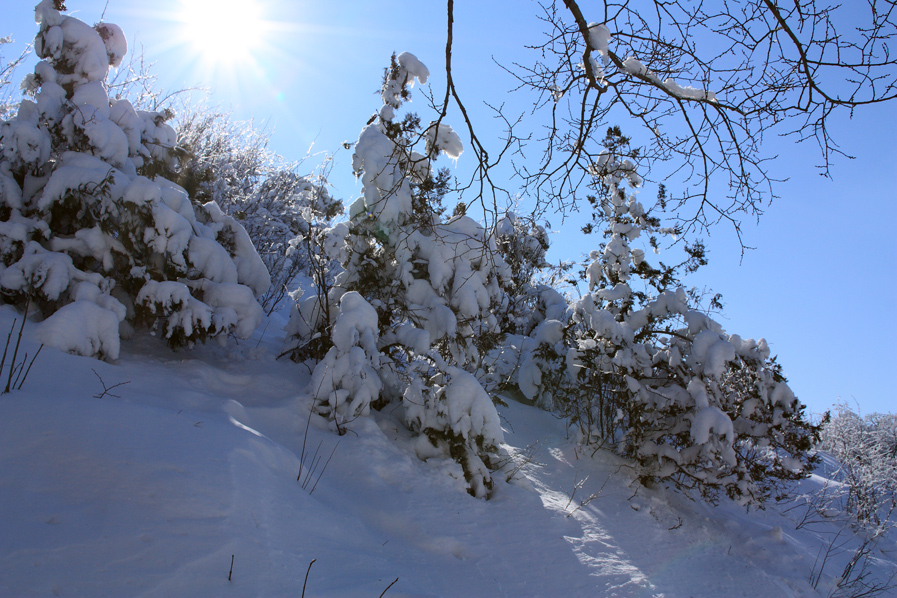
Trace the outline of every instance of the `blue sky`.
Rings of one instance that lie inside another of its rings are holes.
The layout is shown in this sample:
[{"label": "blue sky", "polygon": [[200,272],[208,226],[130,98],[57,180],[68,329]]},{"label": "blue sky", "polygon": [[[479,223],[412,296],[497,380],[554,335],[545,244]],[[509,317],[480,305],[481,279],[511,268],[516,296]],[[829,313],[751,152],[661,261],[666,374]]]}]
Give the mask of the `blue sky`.
[{"label": "blue sky", "polygon": [[[746,337],[765,337],[783,365],[794,392],[816,413],[843,399],[865,412],[897,410],[891,354],[897,335],[897,176],[897,102],[857,111],[851,120],[846,114],[834,121],[834,138],[855,160],[835,159],[831,180],[820,177],[815,166],[820,159],[817,147],[768,135],[766,147],[773,177],[790,179],[776,187],[777,198],[757,224],[749,219],[744,222],[745,243],[756,248],[742,256],[733,233],[721,225],[706,239],[711,263],[686,282],[722,293],[727,307],[720,320],[728,331]],[[443,92],[445,11],[443,3],[386,1],[282,2],[220,0],[195,3],[179,0],[68,0],[68,9],[92,25],[100,16],[123,27],[132,48],[154,63],[160,89],[209,86],[208,102],[272,132],[270,148],[290,159],[300,159],[313,146],[313,152],[335,152],[343,141],[353,141],[368,118],[380,107],[376,93],[382,71],[393,51],[411,51],[430,67],[432,88],[439,97]],[[492,119],[480,102],[508,105],[510,112],[527,110],[527,96],[507,93],[515,82],[495,64],[531,59],[522,46],[540,41],[539,5],[533,1],[458,3],[455,12],[454,77],[480,130],[489,132]],[[5,58],[10,59],[34,34],[32,2],[4,0],[0,37],[11,34],[17,43],[3,48]],[[597,246],[598,238],[578,234],[575,218],[564,225],[553,217],[552,259],[576,259]],[[332,181],[335,195],[349,202],[360,190],[350,173],[350,153],[342,149],[335,154]],[[206,29],[225,34],[232,30],[224,45],[207,36]],[[412,108],[424,113],[426,106],[418,90]],[[455,167],[462,174],[472,157],[465,153]],[[206,5],[239,19],[218,18]],[[323,156],[310,157],[309,169]]]}]

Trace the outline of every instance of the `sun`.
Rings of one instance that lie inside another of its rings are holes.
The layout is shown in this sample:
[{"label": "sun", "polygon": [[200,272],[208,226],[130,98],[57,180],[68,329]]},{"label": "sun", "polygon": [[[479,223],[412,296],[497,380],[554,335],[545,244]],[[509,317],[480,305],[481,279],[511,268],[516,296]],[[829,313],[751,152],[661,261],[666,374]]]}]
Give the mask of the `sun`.
[{"label": "sun", "polygon": [[255,63],[258,54],[263,48],[270,26],[266,20],[259,2],[252,0],[179,0],[180,7],[178,16],[181,26],[180,36],[198,56],[205,66],[215,69],[234,69]]}]

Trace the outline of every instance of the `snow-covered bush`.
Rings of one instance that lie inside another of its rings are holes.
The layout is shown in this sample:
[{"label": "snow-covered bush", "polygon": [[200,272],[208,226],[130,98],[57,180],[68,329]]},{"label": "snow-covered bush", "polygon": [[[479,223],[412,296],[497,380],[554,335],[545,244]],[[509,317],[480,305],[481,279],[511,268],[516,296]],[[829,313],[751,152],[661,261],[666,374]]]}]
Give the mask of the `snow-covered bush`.
[{"label": "snow-covered bush", "polygon": [[491,471],[495,466],[494,458],[503,439],[499,418],[492,400],[475,377],[462,369],[443,365],[435,375],[424,383],[423,378],[413,378],[404,393],[405,418],[411,429],[421,434],[430,445],[419,449],[423,458],[430,454],[449,455],[461,465],[469,485],[469,492],[476,497],[486,497],[492,488]]},{"label": "snow-covered bush", "polygon": [[842,484],[843,509],[864,523],[878,525],[897,510],[897,415],[876,413],[862,417],[845,404],[837,406],[837,415],[823,423],[819,448],[835,457],[839,463],[840,469],[836,477]]},{"label": "snow-covered bush", "polygon": [[539,272],[548,265],[545,256],[549,247],[547,230],[535,223],[532,218],[520,216],[510,210],[493,226],[498,251],[508,265],[511,275],[503,281],[508,303],[500,308],[500,325],[503,332],[514,334],[529,334],[544,317],[539,308],[541,293],[546,287],[536,284],[535,280]]},{"label": "snow-covered bush", "polygon": [[297,174],[302,164],[288,162],[268,148],[268,138],[248,123],[234,123],[226,114],[201,106],[184,109],[177,119],[178,148],[183,156],[174,180],[188,191],[191,197],[200,202],[215,201],[223,211],[237,219],[246,230],[272,277],[272,284],[260,299],[263,306],[272,311],[287,292],[289,284],[300,270],[312,268],[311,261],[320,255],[319,247],[314,238],[317,230],[327,225],[344,211],[342,203],[329,194],[325,171],[304,175]]},{"label": "snow-covered bush", "polygon": [[[462,151],[460,139],[447,123],[422,127],[416,115],[406,114],[400,121],[395,116],[415,79],[425,84],[429,71],[412,54],[404,53],[394,58],[385,76],[381,96],[384,103],[376,120],[363,129],[354,147],[353,166],[363,185],[363,195],[349,207],[350,221],[322,232],[325,255],[340,262],[343,268],[327,291],[298,302],[290,317],[288,347],[298,359],[309,355],[303,350],[314,343],[327,354],[316,367],[309,392],[339,417],[341,378],[337,369],[353,350],[360,362],[376,371],[381,384],[378,397],[364,398],[377,408],[389,403],[401,403],[408,426],[426,437],[432,446],[427,453],[451,456],[462,465],[472,495],[486,496],[492,484],[489,471],[501,437],[494,405],[473,374],[480,374],[482,353],[499,339],[498,319],[491,311],[503,301],[502,282],[511,272],[497,252],[494,239],[486,229],[464,214],[443,220],[441,200],[447,186],[447,173],[434,171],[432,163],[441,152],[456,159]],[[364,348],[364,357],[351,346],[339,347],[346,303],[342,300],[349,291],[357,292],[376,313],[376,350]],[[317,393],[316,384],[327,390],[326,397]],[[333,349],[319,341],[332,338]],[[351,416],[364,406],[350,407]]]},{"label": "snow-covered bush", "polygon": [[498,348],[489,353],[489,371],[486,378],[487,388],[514,394],[546,410],[556,410],[555,395],[563,384],[567,384],[564,357],[567,352],[567,346],[564,342],[566,323],[557,319],[544,319],[530,335],[518,335],[506,334]]},{"label": "snow-covered bush", "polygon": [[486,371],[483,381],[490,392],[518,392],[522,397],[549,410],[553,407],[550,388],[560,380],[560,368],[553,364],[565,352],[558,332],[569,319],[567,298],[551,285],[542,281],[542,274],[548,267],[545,256],[549,246],[547,231],[530,217],[522,217],[509,210],[493,227],[498,253],[508,265],[511,275],[502,280],[504,293],[501,304],[492,310],[500,322],[501,341],[485,356]]},{"label": "snow-covered bush", "polygon": [[[764,339],[757,341],[726,333],[718,323],[696,308],[696,298],[679,285],[676,267],[649,265],[643,250],[631,247],[632,241],[646,235],[651,246],[657,247],[656,235],[676,232],[662,227],[629,190],[642,184],[632,161],[624,158],[628,142],[615,128],[608,132],[607,150],[593,166],[599,196],[591,200],[596,209],[595,224],[587,228],[603,232],[606,238],[585,271],[590,291],[569,306],[558,296],[547,294],[548,308],[532,320],[536,325],[531,333],[508,336],[495,369],[506,372],[516,357],[516,372],[504,375],[525,397],[546,408],[559,410],[575,424],[584,443],[604,446],[633,461],[643,481],[664,480],[683,488],[694,488],[713,501],[721,491],[741,503],[759,503],[787,481],[806,476],[816,459],[810,453],[819,430],[804,418],[802,406],[792,393]],[[686,246],[688,258],[680,267],[690,272],[705,261],[701,244]]]},{"label": "snow-covered bush", "polygon": [[316,367],[308,387],[315,401],[315,408],[321,414],[330,417],[339,428],[341,424],[369,413],[371,402],[378,400],[382,386],[379,374],[381,356],[377,346],[378,334],[378,313],[358,292],[352,291],[341,296],[338,314],[332,330],[333,345]]},{"label": "snow-covered bush", "polygon": [[176,131],[166,121],[171,114],[136,110],[126,99],[110,99],[104,83],[110,68],[118,66],[128,47],[122,30],[105,22],[92,27],[60,12],[62,3],[44,0],[34,9],[39,28],[34,46],[40,61],[25,82],[35,98],[22,100],[14,117],[0,123],[0,293],[4,302],[22,305],[29,301],[47,318],[42,335],[46,342],[74,352],[117,358],[120,332],[128,333],[135,324],[159,331],[172,346],[231,333],[247,337],[261,321],[262,310],[255,298],[268,290],[271,278],[242,226],[213,202],[199,204],[181,187],[159,173],[177,173]]}]

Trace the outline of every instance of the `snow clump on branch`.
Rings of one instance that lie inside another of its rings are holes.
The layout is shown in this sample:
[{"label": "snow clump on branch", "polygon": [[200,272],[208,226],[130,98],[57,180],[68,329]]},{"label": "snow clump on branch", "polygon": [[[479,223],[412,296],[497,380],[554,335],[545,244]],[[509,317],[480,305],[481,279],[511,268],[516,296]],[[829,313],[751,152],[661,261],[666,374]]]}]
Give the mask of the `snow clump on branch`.
[{"label": "snow clump on branch", "polygon": [[[655,85],[665,90],[674,97],[687,100],[706,101],[713,103],[717,101],[715,92],[702,90],[689,86],[683,86],[679,84],[671,77],[663,80],[654,72],[634,56],[629,56],[619,64],[622,71],[631,75],[647,79]],[[609,46],[613,37],[608,27],[604,24],[594,23],[589,23],[587,45],[598,53],[602,58],[603,65],[606,66],[611,62]],[[604,69],[596,60],[592,59],[592,69],[598,82],[603,82],[605,74]]]}]

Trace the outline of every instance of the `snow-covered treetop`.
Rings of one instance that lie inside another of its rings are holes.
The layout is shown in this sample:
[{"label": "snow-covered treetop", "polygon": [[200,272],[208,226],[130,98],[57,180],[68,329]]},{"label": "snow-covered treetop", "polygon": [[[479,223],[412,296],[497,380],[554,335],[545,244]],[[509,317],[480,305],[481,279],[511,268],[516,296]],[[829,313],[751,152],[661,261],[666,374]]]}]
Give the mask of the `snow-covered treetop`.
[{"label": "snow-covered treetop", "polygon": [[60,85],[81,84],[91,82],[104,82],[108,73],[109,66],[118,67],[127,51],[127,41],[121,28],[114,24],[102,23],[93,28],[76,18],[61,14],[58,0],[42,0],[35,8],[35,20],[40,26],[40,32],[35,41],[35,52],[40,57],[51,61],[59,73],[56,82]]},{"label": "snow-covered treetop", "polygon": [[[381,95],[384,105],[397,110],[404,100],[408,99],[408,92],[414,85],[415,78],[422,85],[427,83],[429,76],[429,70],[417,57],[410,53],[404,52],[396,57],[395,63],[388,74],[381,91]],[[390,120],[394,117],[392,113],[380,113],[384,120]]]}]

